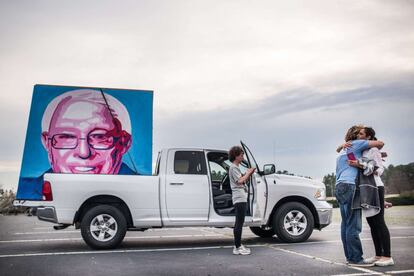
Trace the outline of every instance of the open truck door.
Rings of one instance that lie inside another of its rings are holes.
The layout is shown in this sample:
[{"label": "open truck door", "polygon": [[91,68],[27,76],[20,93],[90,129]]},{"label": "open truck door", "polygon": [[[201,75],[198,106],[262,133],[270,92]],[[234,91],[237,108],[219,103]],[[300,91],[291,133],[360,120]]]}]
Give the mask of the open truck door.
[{"label": "open truck door", "polygon": [[253,155],[248,147],[241,141],[240,141],[244,151],[247,158],[248,164],[250,168],[256,168],[255,173],[251,176],[250,180],[249,191],[249,208],[251,211],[252,218],[254,222],[260,221],[264,220],[267,207],[268,189],[267,183],[265,177],[262,177],[263,173],[261,172],[259,167]]}]

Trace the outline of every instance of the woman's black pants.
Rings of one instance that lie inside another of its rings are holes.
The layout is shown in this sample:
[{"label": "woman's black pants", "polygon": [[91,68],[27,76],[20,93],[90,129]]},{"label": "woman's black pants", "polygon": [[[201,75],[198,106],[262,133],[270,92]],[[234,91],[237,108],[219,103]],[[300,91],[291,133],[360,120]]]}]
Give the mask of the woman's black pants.
[{"label": "woman's black pants", "polygon": [[371,233],[375,248],[376,256],[380,256],[391,257],[390,246],[390,234],[384,219],[384,187],[379,185],[378,190],[379,194],[381,211],[376,215],[372,217],[367,217],[367,221],[370,227]]},{"label": "woman's black pants", "polygon": [[234,203],[236,219],[233,231],[234,235],[234,241],[236,248],[240,247],[241,243],[242,230],[245,219],[245,216],[247,204],[246,202],[243,202],[239,203]]}]

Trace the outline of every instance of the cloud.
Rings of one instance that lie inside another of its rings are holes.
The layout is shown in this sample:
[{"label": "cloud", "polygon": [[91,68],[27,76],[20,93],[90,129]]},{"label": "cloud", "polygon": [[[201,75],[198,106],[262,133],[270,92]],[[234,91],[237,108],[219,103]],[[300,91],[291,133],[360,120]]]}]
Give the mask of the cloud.
[{"label": "cloud", "polygon": [[348,106],[354,103],[367,104],[374,102],[381,102],[389,100],[399,101],[404,100],[414,101],[414,83],[411,78],[404,83],[400,82],[383,86],[372,86],[343,91],[336,91],[336,93],[322,93],[308,89],[297,89],[293,91],[289,91],[272,96],[263,100],[262,104],[252,113],[262,117],[272,117],[284,115],[288,113],[305,111],[311,109],[327,108],[331,109],[340,106]]},{"label": "cloud", "polygon": [[342,91],[338,91],[335,93],[321,93],[317,91],[308,89],[299,89],[287,91],[259,99],[251,103],[247,101],[240,105],[236,105],[233,107],[223,108],[197,112],[190,110],[187,112],[177,114],[174,120],[186,121],[201,117],[203,123],[222,121],[229,123],[240,120],[240,118],[260,121],[272,120],[276,117],[284,116],[291,113],[299,113],[311,110],[323,109],[328,110],[340,107],[348,107],[354,104],[370,104],[381,103],[389,101],[402,102],[414,102],[414,83],[411,78],[405,82],[393,83],[383,86],[362,87],[357,89]]},{"label": "cloud", "polygon": [[[149,89],[156,91],[157,111],[167,116],[179,112],[210,110],[217,107],[227,108],[245,101],[252,101],[280,93],[308,87],[311,91],[332,92],[386,84],[400,79],[401,75],[414,73],[414,53],[411,49],[414,42],[412,27],[414,15],[411,5],[401,1],[391,4],[375,1],[368,1],[343,4],[314,0],[312,4],[299,1],[265,1],[260,6],[247,1],[228,2],[178,1],[125,1],[123,5],[110,1],[74,1],[69,4],[50,1],[25,2],[2,2],[0,32],[4,38],[0,48],[0,73],[11,77],[0,81],[1,87],[7,87],[14,93],[30,95],[30,85],[37,83],[50,83],[74,85]],[[14,100],[10,95],[1,95],[1,99]]]},{"label": "cloud", "polygon": [[299,174],[320,177],[335,170],[335,147],[342,142],[346,129],[355,123],[362,123],[373,126],[377,131],[380,138],[387,142],[385,148],[390,154],[389,162],[396,164],[412,161],[411,155],[403,149],[410,147],[411,141],[414,137],[414,123],[405,119],[414,116],[414,85],[408,82],[405,84],[391,84],[381,87],[369,87],[329,94],[306,90],[287,91],[278,95],[262,99],[259,103],[252,103],[246,102],[242,105],[231,108],[206,111],[183,113],[169,119],[157,120],[154,129],[154,150],[166,147],[193,147],[227,149],[241,140],[245,141],[257,155],[260,164],[277,162],[279,167]]}]

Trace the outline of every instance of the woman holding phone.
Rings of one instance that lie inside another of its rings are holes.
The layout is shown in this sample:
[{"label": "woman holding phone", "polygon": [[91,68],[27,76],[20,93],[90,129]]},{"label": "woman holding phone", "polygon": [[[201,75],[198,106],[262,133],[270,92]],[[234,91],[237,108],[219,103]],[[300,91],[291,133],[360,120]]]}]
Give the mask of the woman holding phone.
[{"label": "woman holding phone", "polygon": [[247,255],[252,254],[250,250],[241,244],[242,229],[245,220],[245,216],[247,205],[247,188],[246,183],[254,172],[256,168],[249,168],[244,176],[242,174],[239,167],[240,163],[244,160],[244,153],[243,149],[239,146],[233,146],[229,151],[229,159],[232,163],[229,169],[229,174],[230,184],[232,191],[232,199],[235,209],[236,218],[233,232],[234,234],[234,242],[233,255]]}]

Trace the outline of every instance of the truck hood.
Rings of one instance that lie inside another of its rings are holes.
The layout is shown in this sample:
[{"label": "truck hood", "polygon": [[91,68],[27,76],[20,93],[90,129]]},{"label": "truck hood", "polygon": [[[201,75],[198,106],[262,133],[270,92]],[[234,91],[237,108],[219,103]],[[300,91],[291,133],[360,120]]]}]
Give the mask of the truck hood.
[{"label": "truck hood", "polygon": [[301,185],[305,185],[309,186],[325,188],[325,186],[322,182],[304,177],[287,175],[283,174],[270,174],[272,175],[267,175],[266,178],[267,182],[271,181],[276,180],[276,182],[282,182],[288,185],[290,184]]}]

